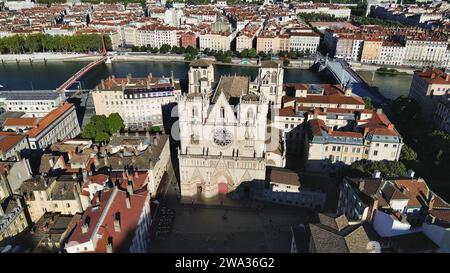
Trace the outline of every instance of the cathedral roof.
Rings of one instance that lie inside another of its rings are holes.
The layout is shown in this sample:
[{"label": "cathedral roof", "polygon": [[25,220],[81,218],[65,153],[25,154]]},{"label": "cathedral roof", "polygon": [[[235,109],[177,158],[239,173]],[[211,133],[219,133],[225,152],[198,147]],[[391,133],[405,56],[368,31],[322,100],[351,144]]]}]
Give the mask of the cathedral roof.
[{"label": "cathedral roof", "polygon": [[229,101],[233,98],[238,98],[243,95],[247,95],[249,90],[249,78],[244,76],[222,76],[217,86],[214,94],[212,100],[215,104],[222,92]]}]

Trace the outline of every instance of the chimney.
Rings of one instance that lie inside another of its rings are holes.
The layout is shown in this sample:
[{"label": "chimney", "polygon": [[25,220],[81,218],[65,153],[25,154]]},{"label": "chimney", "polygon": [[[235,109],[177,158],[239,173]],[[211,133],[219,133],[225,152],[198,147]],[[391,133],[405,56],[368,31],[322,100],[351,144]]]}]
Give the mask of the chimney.
[{"label": "chimney", "polygon": [[331,135],[333,132],[333,127],[328,127],[327,131],[328,135]]},{"label": "chimney", "polygon": [[90,219],[90,217],[88,216],[86,216],[84,223],[81,227],[81,230],[83,234],[88,232],[89,225]]},{"label": "chimney", "polygon": [[125,198],[126,204],[126,206],[128,209],[131,208],[131,196],[127,191],[126,196],[126,200]]},{"label": "chimney", "polygon": [[410,170],[407,171],[407,177],[413,179],[415,174],[415,172],[414,171],[410,169]]},{"label": "chimney", "polygon": [[446,73],[445,79],[446,81],[450,81],[450,73]]},{"label": "chimney", "polygon": [[88,180],[88,174],[86,169],[83,169],[82,174],[83,178],[83,182],[87,182]]},{"label": "chimney", "polygon": [[114,218],[115,218],[114,221],[114,231],[117,232],[121,232],[121,225],[120,212],[116,212]]},{"label": "chimney", "polygon": [[352,88],[350,87],[346,87],[345,92],[344,90],[344,95],[347,96],[352,96]]},{"label": "chimney", "polygon": [[128,182],[127,188],[127,192],[131,195],[133,195],[134,191],[133,182],[134,181],[130,180]]},{"label": "chimney", "polygon": [[136,170],[134,173],[134,177],[137,178],[139,178],[139,174]]},{"label": "chimney", "polygon": [[432,210],[434,208],[435,200],[436,199],[435,196],[432,196],[432,197],[429,203],[429,210]]},{"label": "chimney", "polygon": [[359,182],[359,190],[362,191],[364,190],[365,182],[366,181],[362,180]]},{"label": "chimney", "polygon": [[372,221],[375,211],[378,209],[379,201],[378,199],[374,199],[371,207],[369,212],[367,216],[367,221],[370,222]]},{"label": "chimney", "polygon": [[16,160],[19,161],[22,159],[20,151],[16,151],[15,154]]},{"label": "chimney", "polygon": [[364,137],[368,134],[369,130],[369,128],[367,127],[365,127],[363,133]]},{"label": "chimney", "polygon": [[376,111],[378,114],[382,114],[383,112],[382,108],[377,108]]},{"label": "chimney", "polygon": [[103,79],[102,78],[101,83],[102,89],[105,89],[105,84]]},{"label": "chimney", "polygon": [[436,75],[436,73],[434,72],[432,72],[431,77],[431,79],[435,79]]},{"label": "chimney", "polygon": [[393,130],[394,128],[394,124],[393,123],[389,123],[387,126],[388,129]]},{"label": "chimney", "polygon": [[375,170],[373,173],[373,178],[380,178],[381,172],[379,170]]},{"label": "chimney", "polygon": [[112,242],[113,244],[113,239],[110,235],[108,238],[108,242],[106,248],[106,252],[109,253],[113,253],[113,249]]}]

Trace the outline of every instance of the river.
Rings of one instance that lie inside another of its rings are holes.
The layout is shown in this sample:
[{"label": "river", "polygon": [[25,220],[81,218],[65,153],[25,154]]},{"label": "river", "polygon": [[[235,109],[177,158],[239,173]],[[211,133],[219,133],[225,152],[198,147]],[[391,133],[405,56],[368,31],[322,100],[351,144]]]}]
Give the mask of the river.
[{"label": "river", "polygon": [[379,92],[386,98],[393,100],[400,96],[408,96],[413,75],[405,74],[394,75],[382,74],[377,73],[369,71],[356,71],[366,82],[372,86],[375,86],[379,88]]},{"label": "river", "polygon": [[[4,86],[3,90],[24,90],[55,89],[77,71],[89,62],[50,62],[48,63],[33,63],[35,64],[24,63],[19,64],[13,63],[0,64],[0,84]],[[187,77],[188,63],[178,62],[148,62],[115,62],[110,65],[102,64],[95,68],[83,77],[80,82],[83,89],[90,89],[95,87],[101,80],[111,75],[118,77],[124,77],[128,74],[137,77],[146,77],[150,72],[154,76],[170,76],[172,70],[175,78],[185,79]],[[407,95],[412,77],[411,75],[385,75],[375,74],[373,84],[372,81],[372,72],[360,71],[358,73],[370,83],[379,87],[381,94],[389,99],[394,99],[401,95]],[[284,82],[307,83],[330,83],[331,79],[323,76],[311,70],[301,69],[285,69]],[[249,75],[254,79],[257,74],[257,68],[253,67],[220,65],[215,65],[215,70],[216,80],[221,75]]]},{"label": "river", "polygon": [[[9,63],[0,65],[0,84],[4,86],[3,90],[24,90],[55,89],[77,71],[87,64],[87,62],[66,62],[50,63],[39,63],[32,64],[26,63],[17,64],[15,63]],[[117,62],[110,65],[103,64],[96,67],[81,79],[81,85],[83,89],[87,89],[94,88],[101,80],[111,75],[118,77],[125,77],[129,74],[136,77],[146,77],[150,72],[154,76],[170,76],[173,70],[174,78],[186,79],[189,67],[188,63],[178,62]],[[315,71],[299,69],[285,69],[285,82],[325,83],[331,80],[320,76]],[[257,68],[253,67],[220,65],[215,65],[215,70],[216,80],[221,75],[248,75],[255,79],[257,73]]]}]

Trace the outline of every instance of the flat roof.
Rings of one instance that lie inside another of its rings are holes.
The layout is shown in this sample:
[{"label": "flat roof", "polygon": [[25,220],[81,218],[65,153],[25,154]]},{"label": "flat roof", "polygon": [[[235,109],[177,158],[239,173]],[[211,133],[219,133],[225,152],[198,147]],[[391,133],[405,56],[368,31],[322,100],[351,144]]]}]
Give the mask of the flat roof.
[{"label": "flat roof", "polygon": [[28,90],[18,91],[20,90],[16,90],[12,91],[4,91],[0,92],[0,98],[4,98],[7,100],[53,100],[57,99],[60,95],[59,93],[54,90],[40,90],[36,91],[36,90],[32,91]]}]

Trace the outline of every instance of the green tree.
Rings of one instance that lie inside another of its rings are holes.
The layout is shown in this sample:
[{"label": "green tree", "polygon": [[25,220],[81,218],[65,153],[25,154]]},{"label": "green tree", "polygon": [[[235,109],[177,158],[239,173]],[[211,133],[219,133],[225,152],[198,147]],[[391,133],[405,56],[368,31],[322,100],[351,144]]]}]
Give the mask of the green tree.
[{"label": "green tree", "polygon": [[417,160],[417,154],[412,148],[405,144],[404,144],[401,151],[400,158],[401,161],[413,161]]},{"label": "green tree", "polygon": [[108,116],[108,120],[109,134],[111,135],[117,133],[120,129],[124,128],[124,122],[120,115],[117,113],[112,113]]},{"label": "green tree", "polygon": [[365,109],[372,109],[374,108],[372,104],[371,99],[370,97],[363,97],[363,100],[365,104]]},{"label": "green tree", "polygon": [[171,50],[171,46],[167,44],[164,44],[160,47],[159,52],[164,54],[169,52]]},{"label": "green tree", "polygon": [[93,123],[88,123],[83,129],[82,136],[83,138],[94,139],[96,135],[96,131],[97,131]]}]

